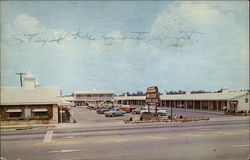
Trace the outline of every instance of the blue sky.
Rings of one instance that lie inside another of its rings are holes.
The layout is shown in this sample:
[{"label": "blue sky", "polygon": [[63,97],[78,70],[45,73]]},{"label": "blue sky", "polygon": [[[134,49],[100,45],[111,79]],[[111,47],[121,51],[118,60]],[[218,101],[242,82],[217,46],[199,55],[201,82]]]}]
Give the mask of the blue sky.
[{"label": "blue sky", "polygon": [[233,2],[216,2],[160,1],[156,2],[138,1],[130,1],[124,2],[120,1],[92,2],[87,1],[83,2],[77,1],[69,2],[43,1],[37,2],[27,1],[21,2],[7,1],[1,2],[1,85],[14,86],[19,85],[19,77],[14,73],[31,71],[39,83],[45,86],[61,86],[64,94],[70,94],[77,90],[112,90],[119,94],[125,92],[145,91],[148,86],[157,85],[161,92],[168,90],[201,90],[214,91],[226,86],[232,90],[249,89],[249,5],[247,1]]}]

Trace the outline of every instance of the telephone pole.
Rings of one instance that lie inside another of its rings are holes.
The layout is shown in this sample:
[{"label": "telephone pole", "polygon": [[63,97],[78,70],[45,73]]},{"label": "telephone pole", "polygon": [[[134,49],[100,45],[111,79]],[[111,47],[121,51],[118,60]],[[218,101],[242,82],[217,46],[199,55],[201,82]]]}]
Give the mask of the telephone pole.
[{"label": "telephone pole", "polygon": [[21,86],[22,88],[22,76],[26,74],[24,73],[15,73],[20,76],[20,80]]}]

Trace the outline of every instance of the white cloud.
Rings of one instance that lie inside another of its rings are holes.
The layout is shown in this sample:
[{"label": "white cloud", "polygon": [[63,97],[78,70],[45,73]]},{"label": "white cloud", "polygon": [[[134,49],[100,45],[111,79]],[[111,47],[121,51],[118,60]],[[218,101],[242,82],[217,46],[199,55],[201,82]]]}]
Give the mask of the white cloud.
[{"label": "white cloud", "polygon": [[18,31],[22,31],[26,33],[29,32],[36,32],[42,30],[42,27],[39,22],[35,17],[32,17],[26,14],[21,14],[17,16],[13,23],[13,24]]},{"label": "white cloud", "polygon": [[[155,20],[150,32],[150,36],[165,35],[173,36],[179,33],[179,31],[195,31],[205,33],[194,35],[193,40],[181,47],[177,47],[169,46],[169,41],[163,41],[157,40],[153,41],[133,40],[123,40],[118,38],[126,35],[118,29],[102,34],[108,38],[104,41],[102,35],[93,35],[95,40],[90,40],[87,38],[73,38],[71,34],[78,31],[67,31],[51,28],[40,23],[37,18],[24,14],[18,15],[11,25],[5,26],[4,41],[5,45],[4,59],[12,62],[4,63],[5,73],[14,72],[13,67],[27,69],[33,67],[46,73],[51,70],[61,75],[62,80],[64,72],[69,77],[66,78],[69,83],[74,76],[75,86],[83,83],[86,85],[108,85],[114,77],[118,79],[115,85],[120,87],[141,86],[154,82],[171,84],[175,85],[176,77],[180,78],[183,77],[185,81],[182,85],[190,84],[195,80],[195,76],[209,80],[214,80],[217,76],[230,78],[231,74],[236,71],[243,80],[246,71],[246,67],[248,63],[248,36],[248,27],[247,30],[241,22],[239,25],[237,17],[234,14],[233,7],[226,12],[222,12],[220,8],[213,3],[197,2],[177,2],[171,8],[160,13]],[[26,36],[26,42],[16,45],[18,41],[12,38],[12,35],[22,33],[28,34],[35,33],[40,33],[38,37],[51,39],[60,37],[61,33],[67,36],[57,44],[57,42],[47,43],[43,48],[41,43],[30,42]],[[60,75],[51,75],[55,78]],[[29,63],[29,59],[35,61]],[[223,84],[222,80],[217,84]],[[243,69],[237,72],[238,68]],[[84,35],[88,33],[80,32]],[[8,75],[10,80],[12,75]],[[140,81],[145,78],[145,82]],[[153,76],[148,78],[149,74]],[[188,77],[192,74],[192,78]],[[232,67],[233,64],[237,67]],[[44,67],[35,66],[40,65]]]}]

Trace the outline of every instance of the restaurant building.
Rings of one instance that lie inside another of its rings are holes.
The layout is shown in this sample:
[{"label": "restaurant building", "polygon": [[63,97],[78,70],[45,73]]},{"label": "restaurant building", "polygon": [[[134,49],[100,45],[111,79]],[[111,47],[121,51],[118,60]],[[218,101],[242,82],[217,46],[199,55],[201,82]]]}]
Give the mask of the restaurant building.
[{"label": "restaurant building", "polygon": [[5,122],[12,121],[16,121],[16,123],[22,123],[16,120],[30,120],[30,123],[34,121],[43,120],[47,123],[58,123],[58,105],[57,105],[60,101],[59,97],[60,97],[60,87],[45,87],[37,84],[34,77],[29,73],[24,78],[24,87],[17,87],[1,86],[1,98],[0,113],[1,125]]}]

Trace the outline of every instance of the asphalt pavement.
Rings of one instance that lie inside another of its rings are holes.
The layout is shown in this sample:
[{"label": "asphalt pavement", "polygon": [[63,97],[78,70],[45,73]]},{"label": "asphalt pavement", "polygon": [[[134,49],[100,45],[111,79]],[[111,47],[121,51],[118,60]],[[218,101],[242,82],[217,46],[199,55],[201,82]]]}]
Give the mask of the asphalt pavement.
[{"label": "asphalt pavement", "polygon": [[204,159],[233,160],[247,160],[249,151],[249,129],[247,120],[239,120],[231,122],[212,122],[208,121],[204,122],[194,122],[180,123],[164,124],[142,125],[133,125],[124,127],[120,127],[86,128],[66,128],[62,129],[38,130],[40,129],[18,131],[10,130],[2,132],[2,157],[15,160],[31,160],[35,159],[40,160],[73,160],[90,159],[111,160],[115,159],[124,160],[135,160],[153,159],[172,160],[179,159],[196,160]]},{"label": "asphalt pavement", "polygon": [[[82,107],[78,107],[74,109],[73,115],[76,119],[78,123],[58,124],[55,128],[23,130],[1,130],[1,157],[10,160],[91,160],[89,159],[98,160],[150,160],[154,159],[163,160],[239,160],[248,160],[249,152],[249,117],[245,117],[227,116],[220,113],[214,113],[196,112],[180,110],[179,113],[194,116],[211,118],[209,121],[186,122],[184,123],[177,122],[165,123],[123,124],[123,120],[130,118],[137,118],[140,116],[129,113],[120,117],[106,117],[102,114],[98,114],[94,111]],[[175,113],[178,113],[176,109]]]}]

